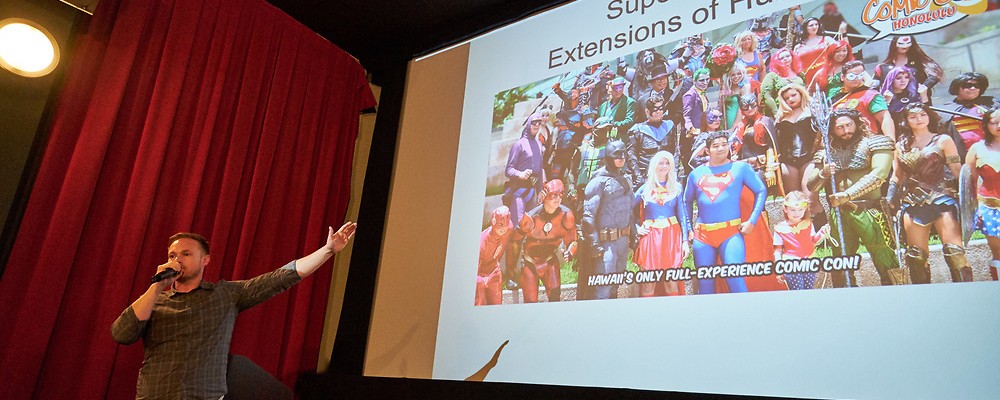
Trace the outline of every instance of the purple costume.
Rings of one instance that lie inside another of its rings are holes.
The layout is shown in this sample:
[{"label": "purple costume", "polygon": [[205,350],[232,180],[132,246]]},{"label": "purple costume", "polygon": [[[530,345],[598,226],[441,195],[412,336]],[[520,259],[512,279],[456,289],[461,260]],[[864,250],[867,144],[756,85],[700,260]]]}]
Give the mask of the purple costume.
[{"label": "purple costume", "polygon": [[[537,205],[536,196],[545,181],[544,176],[543,161],[544,145],[532,134],[531,123],[535,118],[534,114],[525,126],[520,139],[511,148],[505,170],[505,174],[508,180],[502,202],[511,210],[512,221],[520,221],[525,211]],[[519,177],[519,173],[531,169],[531,174],[526,180]]]}]

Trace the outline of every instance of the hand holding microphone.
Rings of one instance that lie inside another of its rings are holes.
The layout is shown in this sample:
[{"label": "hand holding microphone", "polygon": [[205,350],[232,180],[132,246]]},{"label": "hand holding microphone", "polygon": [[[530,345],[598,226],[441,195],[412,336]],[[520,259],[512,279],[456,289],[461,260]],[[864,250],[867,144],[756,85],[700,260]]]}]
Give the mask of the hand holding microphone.
[{"label": "hand holding microphone", "polygon": [[151,279],[152,283],[157,283],[162,281],[169,280],[169,282],[165,282],[162,286],[169,286],[180,273],[179,265],[176,260],[170,260],[169,262],[158,266],[156,274]]}]

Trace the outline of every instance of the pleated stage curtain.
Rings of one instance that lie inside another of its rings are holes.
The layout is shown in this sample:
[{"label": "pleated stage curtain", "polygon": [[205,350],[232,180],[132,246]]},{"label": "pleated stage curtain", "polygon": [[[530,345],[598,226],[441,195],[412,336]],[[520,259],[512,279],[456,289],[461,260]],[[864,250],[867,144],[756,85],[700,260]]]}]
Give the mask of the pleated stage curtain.
[{"label": "pleated stage curtain", "polygon": [[[178,231],[202,232],[212,243],[212,262],[206,269],[206,281],[243,279],[267,272],[324,244],[327,225],[340,226],[348,204],[350,170],[360,110],[375,106],[361,66],[352,57],[263,0],[102,0],[93,18],[80,34],[55,111],[38,174],[0,286],[0,399],[132,399],[143,353],[141,343],[121,347],[111,339],[109,326],[126,307],[146,289],[157,265],[166,261],[167,237]],[[240,315],[230,352],[245,355],[291,387],[300,372],[315,370],[331,275],[329,264],[290,290]]]}]

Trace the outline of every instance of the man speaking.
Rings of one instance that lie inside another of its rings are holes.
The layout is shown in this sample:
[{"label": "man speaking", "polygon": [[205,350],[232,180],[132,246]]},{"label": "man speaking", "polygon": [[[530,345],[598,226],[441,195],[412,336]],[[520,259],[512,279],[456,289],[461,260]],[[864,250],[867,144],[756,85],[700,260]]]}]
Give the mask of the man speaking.
[{"label": "man speaking", "polygon": [[355,232],[356,224],[348,221],[336,233],[330,226],[325,246],[276,270],[246,280],[210,282],[203,281],[204,270],[211,260],[208,241],[200,235],[192,233],[178,233],[169,238],[168,261],[158,266],[149,289],[124,310],[112,326],[112,336],[120,344],[131,344],[142,337],[145,357],[137,381],[137,399],[221,399],[226,393],[227,360],[236,315],[280,293],[311,274],[334,254],[344,248]]}]

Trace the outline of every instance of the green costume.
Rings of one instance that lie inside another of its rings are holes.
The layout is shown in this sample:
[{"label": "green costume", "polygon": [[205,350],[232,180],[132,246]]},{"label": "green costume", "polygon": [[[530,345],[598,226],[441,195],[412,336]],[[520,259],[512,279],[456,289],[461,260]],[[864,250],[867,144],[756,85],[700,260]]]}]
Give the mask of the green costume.
[{"label": "green costume", "polygon": [[[625,135],[635,122],[637,103],[631,98],[623,94],[618,100],[610,99],[601,104],[598,111],[598,118],[605,117],[609,118],[612,128],[607,135],[607,141],[616,139],[621,140],[625,140],[629,136]],[[599,145],[603,145],[605,141],[601,141]]]},{"label": "green costume", "polygon": [[[893,160],[894,143],[888,136],[857,133],[861,138],[844,141],[831,138],[831,157],[836,168],[837,187],[840,193],[846,194],[850,201],[840,206],[844,228],[844,242],[834,248],[834,255],[857,254],[860,242],[865,245],[878,272],[882,285],[903,284],[905,280],[895,253],[895,244],[890,222],[882,206],[881,186],[889,177]],[[825,185],[827,193],[833,193],[826,180],[821,174],[822,167],[826,164],[824,149],[815,154],[816,172],[810,177],[809,184],[810,190],[816,191]],[[845,272],[833,272],[834,287],[844,287],[847,283]],[[831,213],[830,219],[832,231],[837,233],[837,222]],[[858,285],[852,270],[850,284]]]}]

